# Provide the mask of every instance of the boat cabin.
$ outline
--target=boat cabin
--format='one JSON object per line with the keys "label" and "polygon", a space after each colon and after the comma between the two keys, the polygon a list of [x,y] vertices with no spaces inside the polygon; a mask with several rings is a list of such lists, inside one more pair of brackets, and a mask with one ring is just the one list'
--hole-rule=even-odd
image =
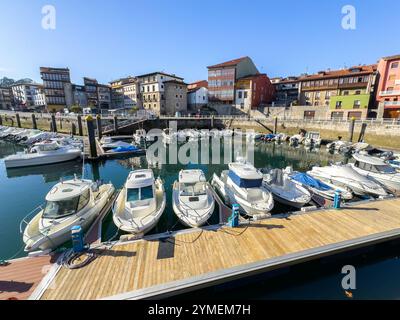
{"label": "boat cabin", "polygon": [[129,175],[127,181],[125,185],[126,191],[126,202],[132,203],[139,201],[145,201],[154,198],[154,192],[153,188],[154,182],[154,176],[152,170],[145,169],[141,170],[132,171]]}
{"label": "boat cabin", "polygon": [[34,147],[32,147],[31,151],[34,152],[45,152],[58,150],[60,147],[57,142],[53,141],[49,142],[43,142],[35,144]]}
{"label": "boat cabin", "polygon": [[257,188],[261,187],[263,178],[261,174],[257,171],[255,167],[250,164],[246,163],[245,164],[241,163],[229,163],[229,171],[228,176],[232,181],[236,185],[241,188]]}
{"label": "boat cabin", "polygon": [[355,160],[354,166],[359,169],[374,173],[389,174],[395,174],[396,172],[395,168],[394,168],[388,164],[383,160],[378,158],[365,155],[358,154],[354,154],[353,157],[356,161]]}
{"label": "boat cabin", "polygon": [[46,203],[43,212],[43,218],[52,219],[57,219],[72,215],[84,209],[89,202],[91,197],[90,186],[91,186],[91,182],[83,180],[69,180],[71,181],[61,182],[55,185],[46,196]]}
{"label": "boat cabin", "polygon": [[179,174],[179,191],[180,196],[185,196],[192,197],[192,199],[189,198],[189,201],[193,200],[194,201],[198,201],[198,196],[202,195],[206,195],[206,179],[204,174],[202,170],[181,170]]}

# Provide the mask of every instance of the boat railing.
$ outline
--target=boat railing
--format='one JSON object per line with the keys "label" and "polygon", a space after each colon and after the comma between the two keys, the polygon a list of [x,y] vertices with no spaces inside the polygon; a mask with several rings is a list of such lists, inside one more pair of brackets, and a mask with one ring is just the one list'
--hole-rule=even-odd
{"label": "boat railing", "polygon": [[39,213],[40,211],[44,210],[44,204],[41,204],[30,212],[21,220],[20,225],[20,233],[22,234],[24,231],[26,227],[29,223],[32,217]]}

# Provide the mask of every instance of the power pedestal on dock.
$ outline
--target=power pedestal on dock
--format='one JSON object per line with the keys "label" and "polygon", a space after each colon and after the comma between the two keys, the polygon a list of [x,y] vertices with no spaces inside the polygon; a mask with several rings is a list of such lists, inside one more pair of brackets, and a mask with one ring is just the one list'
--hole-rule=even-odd
{"label": "power pedestal on dock", "polygon": [[239,224],[239,205],[237,204],[233,204],[232,207],[232,213],[228,220],[228,225],[231,227],[237,227]]}

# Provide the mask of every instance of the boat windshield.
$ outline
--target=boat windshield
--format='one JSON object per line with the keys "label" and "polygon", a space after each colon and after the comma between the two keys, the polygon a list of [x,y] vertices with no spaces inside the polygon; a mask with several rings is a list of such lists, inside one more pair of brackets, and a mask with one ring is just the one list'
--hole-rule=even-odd
{"label": "boat windshield", "polygon": [[89,202],[90,198],[90,192],[91,191],[87,190],[79,196],[67,200],[53,201],[47,201],[43,214],[43,218],[55,219],[60,218],[71,215],[81,210],[86,207]]}
{"label": "boat windshield", "polygon": [[395,167],[394,169],[392,166],[388,165],[375,165],[375,169],[376,168],[378,172],[383,173],[396,173]]}
{"label": "boat windshield", "polygon": [[153,194],[153,188],[150,184],[150,186],[146,186],[141,188],[128,188],[127,191],[127,202],[132,202],[140,200],[152,199],[154,197]]}
{"label": "boat windshield", "polygon": [[396,173],[396,171],[392,166],[388,165],[374,165],[367,163],[356,161],[355,166],[360,168],[361,169],[372,172],[377,173],[383,173],[387,174]]}
{"label": "boat windshield", "polygon": [[194,183],[181,183],[180,186],[180,194],[183,196],[194,196],[205,195],[206,193],[206,183],[204,182],[198,182]]}
{"label": "boat windshield", "polygon": [[66,200],[56,201],[47,201],[46,204],[43,214],[43,217],[46,218],[55,219],[63,217],[74,214],[76,212],[79,201],[79,196],[74,198]]}

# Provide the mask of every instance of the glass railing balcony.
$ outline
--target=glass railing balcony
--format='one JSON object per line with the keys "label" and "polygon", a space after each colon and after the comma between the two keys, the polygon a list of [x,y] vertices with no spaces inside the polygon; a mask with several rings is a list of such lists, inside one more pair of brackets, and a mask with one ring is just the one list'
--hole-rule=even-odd
{"label": "glass railing balcony", "polygon": [[385,101],[384,104],[384,106],[400,106],[400,101]]}
{"label": "glass railing balcony", "polygon": [[380,91],[379,95],[380,94],[382,96],[398,95],[400,95],[400,90],[391,90],[387,91]]}

